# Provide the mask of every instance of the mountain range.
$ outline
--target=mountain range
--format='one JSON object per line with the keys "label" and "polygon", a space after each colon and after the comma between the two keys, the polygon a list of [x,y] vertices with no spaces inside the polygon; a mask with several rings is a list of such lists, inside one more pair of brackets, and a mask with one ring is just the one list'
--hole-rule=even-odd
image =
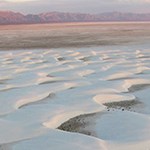
{"label": "mountain range", "polygon": [[141,14],[135,13],[129,13],[113,12],[109,12],[98,14],[91,14],[77,13],[53,12],[49,12],[37,14],[29,14],[25,15],[21,13],[17,12],[9,11],[0,11],[0,25],[7,24],[29,24],[48,23],[54,23],[73,22],[101,22],[114,21],[118,21],[122,22],[125,21],[150,21],[150,13]]}

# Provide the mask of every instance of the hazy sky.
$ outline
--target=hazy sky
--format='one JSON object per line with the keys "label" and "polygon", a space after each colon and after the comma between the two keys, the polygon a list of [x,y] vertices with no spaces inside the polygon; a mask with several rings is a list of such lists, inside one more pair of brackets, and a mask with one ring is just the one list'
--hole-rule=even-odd
{"label": "hazy sky", "polygon": [[0,0],[0,10],[8,10],[17,11],[25,13],[37,13],[50,11],[54,11],[73,12],[94,13],[98,13],[112,11],[134,12],[141,13],[145,13],[149,12],[150,14],[150,0]]}

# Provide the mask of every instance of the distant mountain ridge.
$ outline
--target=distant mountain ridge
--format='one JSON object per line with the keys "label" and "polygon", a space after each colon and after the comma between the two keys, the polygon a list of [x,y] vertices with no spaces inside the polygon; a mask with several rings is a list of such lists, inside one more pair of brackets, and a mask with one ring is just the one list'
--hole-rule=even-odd
{"label": "distant mountain ridge", "polygon": [[0,11],[0,25],[7,24],[29,24],[48,23],[54,23],[73,22],[94,22],[113,21],[150,21],[150,13],[141,14],[134,13],[130,13],[112,12],[98,14],[74,13],[54,12],[50,12],[37,14],[31,14],[25,15],[21,13],[10,11]]}

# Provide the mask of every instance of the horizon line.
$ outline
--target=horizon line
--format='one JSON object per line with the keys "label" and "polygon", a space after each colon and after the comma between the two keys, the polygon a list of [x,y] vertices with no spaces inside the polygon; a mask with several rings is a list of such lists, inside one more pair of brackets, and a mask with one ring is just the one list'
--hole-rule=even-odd
{"label": "horizon line", "polygon": [[106,11],[98,13],[92,13],[88,12],[90,13],[86,12],[85,13],[83,12],[78,12],[64,11],[45,11],[37,13],[25,13],[20,11],[8,10],[0,10],[0,12],[7,12],[20,13],[24,15],[30,15],[31,14],[36,15],[44,13],[64,13],[79,14],[87,14],[96,15],[108,13],[115,13],[130,14],[150,14],[150,12],[146,13],[141,13],[126,11],[127,12],[119,11]]}

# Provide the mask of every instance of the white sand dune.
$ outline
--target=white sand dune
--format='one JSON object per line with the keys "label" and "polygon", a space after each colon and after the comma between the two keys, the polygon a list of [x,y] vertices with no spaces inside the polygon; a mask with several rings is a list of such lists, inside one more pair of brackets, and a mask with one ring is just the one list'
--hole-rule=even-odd
{"label": "white sand dune", "polygon": [[[131,60],[126,60],[116,55],[114,50],[110,57],[109,55],[110,51],[100,51],[89,52],[94,56],[85,55],[83,51],[78,52],[71,51],[67,52],[61,56],[62,51],[58,56],[59,50],[54,51],[19,52],[19,51],[11,52],[11,58],[6,59],[5,61],[11,61],[11,64],[2,62],[6,69],[2,70],[2,74],[8,74],[7,65],[9,69],[15,62],[15,68],[10,69],[9,73],[14,69],[14,73],[9,76],[1,77],[1,116],[3,117],[1,120],[1,134],[0,139],[2,148],[8,149],[8,145],[15,150],[26,147],[29,149],[34,149],[44,145],[46,150],[51,145],[55,149],[61,149],[62,147],[61,142],[65,148],[72,147],[82,149],[92,149],[91,148],[106,150],[119,148],[122,149],[130,148],[128,149],[136,148],[150,139],[149,135],[149,123],[150,125],[149,117],[144,115],[149,112],[148,109],[150,106],[148,99],[148,94],[146,97],[139,93],[148,89],[150,84],[149,77],[149,67],[148,62],[149,58],[142,55],[143,60],[140,59],[141,65],[133,65]],[[70,118],[83,114],[96,113],[94,112],[99,112],[91,121],[85,118],[85,122],[90,122],[86,125],[85,129],[94,133],[97,138],[62,132],[61,131],[53,130]],[[111,104],[109,107],[120,104],[123,106],[120,102],[137,100],[135,99],[137,98],[148,107],[137,108],[133,110],[139,112],[137,113],[131,112],[127,110],[123,112],[114,108],[108,113],[105,105],[106,103]],[[68,137],[75,138],[80,138],[81,143],[77,145],[72,139],[68,144]],[[94,144],[90,143],[90,146],[85,146],[83,143],[89,140],[93,140]],[[127,51],[123,57],[131,57],[131,50],[129,56]],[[28,141],[13,143],[17,141],[28,140],[26,139],[31,139]],[[122,53],[118,49],[116,53]],[[138,74],[141,72],[146,72],[145,74]],[[140,58],[135,56],[136,61]],[[9,136],[10,133],[16,136]],[[121,60],[126,63],[120,63]],[[34,145],[34,147],[30,147],[29,145]],[[138,56],[140,52],[136,52]],[[126,67],[126,71],[122,69]],[[129,94],[123,92],[131,92]],[[28,116],[32,114],[32,118]],[[55,139],[55,135],[59,135]],[[45,137],[48,139],[44,141]],[[131,143],[126,145],[127,142]],[[25,56],[33,54],[31,56]],[[59,141],[59,147],[57,141]],[[114,102],[119,102],[118,104]],[[102,115],[100,114],[106,112]]]}
{"label": "white sand dune", "polygon": [[133,95],[125,95],[121,94],[123,95],[119,94],[114,94],[116,93],[112,94],[108,93],[103,94],[104,93],[97,95],[93,98],[95,102],[102,104],[107,103],[111,102],[110,103],[114,102],[127,101],[134,100],[137,98]]}
{"label": "white sand dune", "polygon": [[131,91],[131,92],[139,90],[144,88],[150,86],[150,80],[148,79],[140,79],[136,78],[138,79],[134,79],[126,80],[124,82],[123,87],[125,90],[126,91]]}
{"label": "white sand dune", "polygon": [[132,78],[132,75],[134,74],[127,72],[120,72],[122,73],[117,73],[109,76],[106,78],[104,79],[107,80],[116,80],[125,79]]}
{"label": "white sand dune", "polygon": [[77,150],[75,149],[86,150],[91,150],[91,147],[96,150],[107,150],[107,146],[105,142],[105,141],[99,139],[83,136],[85,135],[73,134],[70,133],[70,134],[63,132],[58,131],[60,132],[52,131],[54,132],[35,138],[34,138],[25,142],[20,142],[20,143],[13,146],[13,149],[18,150],[23,149],[21,150],[26,150],[27,146],[28,148],[28,150],[39,149],[49,150],[50,149],[58,149],[56,150],[68,149]]}
{"label": "white sand dune", "polygon": [[[97,47],[79,48],[59,49],[37,50],[22,50],[0,51],[0,150],[50,150],[48,149],[57,150],[71,149],[88,150],[146,150],[150,149],[150,72],[150,52],[149,48],[140,48],[137,46],[125,47],[117,46],[111,47]],[[61,124],[64,128],[65,132],[57,129]],[[66,131],[71,131],[76,133],[66,132]]]}
{"label": "white sand dune", "polygon": [[25,98],[27,99],[22,99],[16,102],[15,104],[15,108],[17,109],[21,108],[26,105],[32,103],[39,101],[42,101],[43,100],[51,97],[52,93],[43,93],[45,94],[41,94],[34,97],[35,96],[30,97],[32,96]]}
{"label": "white sand dune", "polygon": [[[96,124],[95,128],[97,136],[98,137],[101,139],[105,140],[121,142],[125,143],[126,142],[134,142],[145,141],[149,140],[150,136],[150,118],[144,115],[136,113],[124,111],[125,112],[116,111],[115,112],[111,112],[105,115],[103,115],[98,119],[96,120]],[[106,132],[107,130],[107,134]]]}

